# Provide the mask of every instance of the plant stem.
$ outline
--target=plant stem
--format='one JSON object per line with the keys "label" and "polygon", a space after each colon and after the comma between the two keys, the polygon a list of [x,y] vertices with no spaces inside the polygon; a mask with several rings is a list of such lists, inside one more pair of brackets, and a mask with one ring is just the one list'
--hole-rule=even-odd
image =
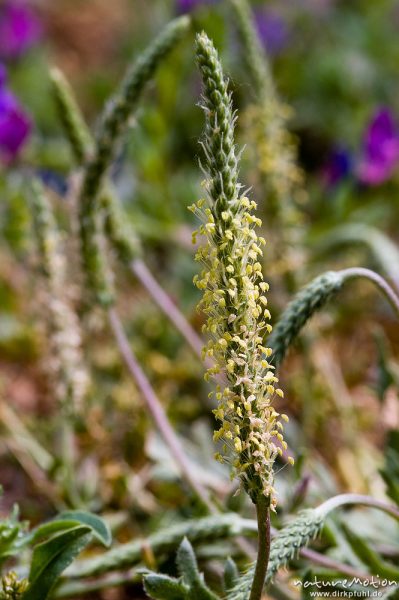
{"label": "plant stem", "polygon": [[349,494],[341,494],[333,497],[321,504],[316,510],[324,514],[326,514],[339,507],[358,504],[373,507],[383,511],[390,515],[394,518],[399,520],[399,509],[394,506],[373,498],[373,497],[365,495],[348,493]]}
{"label": "plant stem", "polygon": [[190,325],[187,320],[170,297],[158,283],[149,269],[141,259],[134,259],[130,264],[130,269],[135,275],[164,313],[169,319],[187,342],[197,356],[201,357],[201,354],[204,343],[199,336]]}
{"label": "plant stem", "polygon": [[114,308],[108,309],[108,316],[111,328],[113,332],[119,349],[126,365],[142,394],[148,408],[164,440],[180,470],[183,477],[192,489],[201,502],[211,514],[215,512],[215,508],[210,501],[207,493],[195,478],[192,467],[187,459],[183,449],[167,417],[161,404],[146,375],[139,364],[132,350],[118,315]]}
{"label": "plant stem", "polygon": [[364,581],[370,580],[371,575],[368,573],[359,571],[355,568],[343,563],[340,563],[333,559],[327,556],[325,556],[309,548],[302,548],[300,552],[301,557],[305,558],[317,565],[337,572]]}
{"label": "plant stem", "polygon": [[369,269],[360,267],[354,267],[340,271],[345,280],[355,278],[364,278],[368,279],[374,283],[385,296],[398,316],[399,318],[399,299],[395,292],[385,279],[375,272]]}
{"label": "plant stem", "polygon": [[258,527],[258,553],[254,577],[249,600],[260,600],[261,598],[269,560],[271,540],[270,533],[270,500],[260,493],[256,506]]}

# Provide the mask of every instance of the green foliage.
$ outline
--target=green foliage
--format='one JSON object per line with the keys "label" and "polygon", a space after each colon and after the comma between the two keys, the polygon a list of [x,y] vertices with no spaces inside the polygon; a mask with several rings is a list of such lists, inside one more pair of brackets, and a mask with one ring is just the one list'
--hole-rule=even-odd
{"label": "green foliage", "polygon": [[102,255],[100,239],[101,225],[97,211],[97,198],[104,175],[114,156],[116,145],[146,85],[152,77],[158,65],[169,53],[186,32],[189,26],[189,17],[181,17],[168,25],[158,37],[138,59],[129,70],[119,89],[106,107],[96,139],[94,156],[89,162],[86,168],[80,196],[79,215],[79,221],[84,269],[90,289],[98,302],[106,306],[112,303],[113,296],[107,274],[105,261]]}
{"label": "green foliage", "polygon": [[80,525],[84,525],[90,528],[92,534],[100,543],[106,547],[111,546],[112,537],[109,527],[105,521],[94,514],[78,510],[72,510],[68,511],[64,511],[58,515],[54,520],[40,525],[32,531],[32,541],[36,542],[41,539],[55,533]]}
{"label": "green foliage", "polygon": [[199,571],[195,555],[192,547],[187,538],[184,538],[177,552],[177,563],[178,569],[184,581],[189,588],[191,595],[199,600],[217,600],[217,596],[211,592],[204,582],[203,576]]}
{"label": "green foliage", "polygon": [[225,563],[224,570],[224,576],[223,580],[224,584],[224,588],[226,592],[234,587],[237,583],[240,576],[238,568],[236,564],[232,558],[229,556]]}
{"label": "green foliage", "polygon": [[[178,245],[185,240],[186,216],[179,220],[187,199],[191,202],[197,191],[197,184],[192,167],[193,148],[198,117],[191,105],[191,98],[185,92],[180,95],[177,84],[183,72],[192,68],[192,57],[175,54],[160,73],[155,98],[150,99],[140,131],[135,131],[134,148],[124,147],[126,171],[116,177],[114,183],[108,175],[113,164],[119,169],[121,162],[117,154],[119,144],[130,125],[130,117],[135,114],[139,98],[159,66],[189,28],[189,18],[183,17],[172,22],[138,59],[129,70],[123,82],[111,99],[100,121],[96,137],[92,136],[67,82],[59,71],[52,72],[53,91],[58,110],[58,115],[73,153],[76,166],[82,171],[83,183],[80,196],[79,221],[85,271],[91,294],[100,303],[107,306],[114,301],[112,285],[108,279],[108,262],[105,258],[102,244],[104,235],[123,263],[128,264],[141,253],[140,245],[129,225],[130,216],[135,214],[134,229],[148,236],[150,257],[173,289],[176,282],[169,276],[173,270],[179,273],[179,282],[190,277],[192,268],[186,249],[182,252]],[[384,11],[375,3],[338,3],[329,13],[305,14],[304,8],[288,7],[286,17],[296,33],[291,42],[292,48],[278,57],[275,65],[278,69],[278,87],[288,92],[296,105],[297,118],[295,124],[301,138],[301,156],[306,169],[308,157],[306,147],[310,137],[313,155],[320,154],[310,168],[310,202],[302,208],[310,223],[308,239],[320,230],[330,252],[330,260],[337,261],[335,249],[345,243],[366,245],[371,252],[372,259],[383,267],[394,283],[399,284],[398,250],[395,244],[382,230],[384,224],[394,233],[398,218],[390,195],[381,185],[374,199],[370,190],[356,186],[356,173],[351,173],[352,180],[342,194],[342,188],[326,189],[319,174],[327,151],[345,139],[353,148],[359,142],[367,113],[378,102],[393,102],[397,95],[386,74],[394,73],[398,61],[394,44],[396,31],[389,35],[390,23],[381,26],[382,13],[390,14],[394,7],[392,0],[384,0]],[[19,522],[17,509],[6,519],[0,522],[0,564],[22,552],[22,569],[30,547],[33,551],[29,580],[21,579],[12,571],[2,577],[0,588],[0,600],[43,600],[50,595],[65,568],[71,565],[69,572],[78,595],[106,585],[123,585],[132,574],[116,573],[109,576],[108,572],[117,571],[143,563],[143,548],[154,554],[158,563],[164,565],[184,536],[195,542],[201,542],[201,557],[223,558],[235,550],[229,539],[241,535],[253,535],[256,531],[256,522],[233,514],[222,514],[184,521],[151,533],[153,525],[159,522],[154,516],[160,499],[156,469],[150,473],[151,484],[148,488],[140,479],[140,510],[151,517],[145,525],[140,529],[146,537],[118,545],[107,552],[70,564],[90,541],[99,542],[108,548],[111,542],[110,532],[106,524],[96,516],[80,511],[67,511],[59,515],[52,521],[40,525],[28,534],[25,525]],[[235,114],[232,107],[231,97],[213,44],[205,34],[200,34],[197,46],[199,66],[205,83],[205,96],[203,100],[206,117],[206,128],[204,142],[206,172],[210,177],[210,185],[204,187],[214,202],[210,208],[210,235],[219,246],[224,245],[223,235],[231,231],[218,223],[217,218],[228,221],[234,213],[232,206],[239,199],[241,188],[238,182],[238,154],[234,141]],[[47,115],[47,104],[41,96],[40,72],[45,71],[35,60],[25,63],[22,56],[9,68],[16,92],[26,92],[27,98],[33,93],[29,108],[37,123],[35,139],[24,159],[8,166],[0,186],[5,198],[4,206],[0,210],[2,220],[0,227],[6,242],[2,265],[1,280],[8,276],[7,270],[14,271],[14,265],[8,256],[10,248],[20,257],[27,246],[26,207],[22,200],[17,169],[30,176],[40,171],[41,165],[59,170],[64,176],[69,166],[63,143],[53,138],[56,131]],[[273,132],[285,132],[286,116],[275,111],[278,103],[271,72],[246,0],[226,0],[225,7],[233,7],[244,50],[242,56],[254,88],[250,90],[233,76],[232,83],[235,105],[247,104],[247,95],[255,94],[256,101],[276,99],[276,106],[267,106],[267,110],[253,112],[252,123],[260,139],[271,152],[262,157],[270,160],[266,170],[263,164],[263,175],[269,187],[279,163],[284,164],[285,151],[295,157],[287,137],[281,136],[281,146],[273,146]],[[323,307],[341,288],[344,280],[340,273],[328,272],[315,280],[296,297],[283,314],[270,339],[270,345],[274,351],[274,367],[280,366],[288,349],[312,315]],[[179,579],[161,574],[150,573],[145,576],[145,590],[155,600],[216,600],[217,596],[207,587],[188,539],[183,540],[177,554]],[[335,530],[320,551],[328,557],[331,543],[331,557],[341,552],[340,560],[351,565],[362,565],[365,571],[392,578],[399,578],[398,569],[390,561],[391,548],[381,557],[375,549],[367,532],[363,531],[361,537],[345,524],[338,532],[339,544],[335,545]],[[272,544],[267,583],[271,581],[278,569],[296,558],[299,551],[320,533],[325,518],[330,509],[339,505],[332,503],[327,510],[305,510],[277,535]],[[180,378],[185,383],[187,378],[183,371],[169,366],[171,356],[159,358],[164,347],[176,349],[169,342],[171,336],[161,334],[149,353],[139,348],[148,369],[154,369],[154,379],[161,389],[165,405],[174,408],[168,388],[178,397],[190,400],[202,414],[203,407],[197,408],[197,385],[190,385],[194,392],[184,390],[184,394],[175,393]],[[42,190],[37,186],[32,206],[41,256],[41,267],[48,279],[60,273],[51,264],[51,252],[58,244],[56,225]],[[0,314],[0,339],[6,339],[11,324],[30,319],[29,303],[22,296],[27,272],[23,272],[24,264],[18,264],[14,281],[14,275],[9,279],[13,288],[12,303],[19,306],[6,306],[12,319]],[[381,472],[386,484],[388,494],[395,503],[399,503],[399,433],[393,430],[388,437],[385,454],[385,465]],[[51,477],[52,464],[47,466],[36,460],[30,451],[31,443],[23,442],[24,434],[4,423],[7,434],[6,444],[20,461],[32,475],[37,467],[47,476]],[[230,558],[225,564],[224,577],[224,588],[230,600],[247,600],[254,573],[253,565],[241,578],[235,562]],[[288,253],[281,256],[281,263],[273,265],[272,303],[281,304],[291,289],[289,285],[275,285],[274,278],[282,270],[298,271],[300,281],[306,280],[315,265],[312,262],[309,273],[303,264],[297,270],[297,264]],[[206,6],[198,9],[195,18],[196,24],[202,24],[208,12],[210,30],[214,30],[223,52],[227,49],[229,20],[217,13],[219,7]],[[380,344],[378,391],[381,403],[385,402],[386,390],[397,383],[395,357],[388,362],[384,347]],[[100,400],[98,404],[100,418],[104,417],[104,424],[94,423],[92,413],[88,423],[78,422],[88,441],[92,429],[98,427],[99,439],[106,439],[102,431],[114,430],[114,412],[104,410]],[[120,476],[115,486],[107,481],[107,490],[96,505],[109,509],[108,499],[114,509],[114,498],[121,489],[130,491],[132,474],[127,467]],[[323,464],[323,474],[315,477],[315,496],[333,493],[334,485],[330,483],[334,478]],[[115,367],[111,358],[112,365],[100,382],[100,397],[109,396],[110,385],[119,384],[120,371]],[[266,193],[265,230],[285,242],[285,226],[274,230],[270,199]],[[180,498],[181,494],[174,471],[167,483],[172,470],[162,465],[165,476],[160,485],[171,491],[171,497]],[[236,316],[233,303],[228,302],[228,330],[241,335],[242,323],[247,323],[247,315],[243,314],[242,322]],[[242,372],[232,372],[233,385],[245,387],[247,368],[253,362],[241,351]],[[89,112],[99,100],[82,83],[82,97],[93,95],[83,107],[91,120],[94,115]],[[256,187],[258,178],[264,188],[258,196],[263,199],[263,191],[267,188],[254,171],[262,169],[260,163],[255,167],[249,164],[250,172],[244,176]],[[303,400],[299,390],[301,382],[295,375],[291,386],[293,407]],[[247,303],[248,294],[240,288],[243,270],[238,269],[239,307],[244,314]],[[281,203],[283,217],[278,224],[287,223],[297,218],[297,213]],[[218,287],[224,294],[231,271],[237,266],[232,261],[218,283]],[[48,494],[51,502],[58,506],[60,501],[58,482],[49,486]],[[149,3],[156,17],[154,21],[156,27],[159,14],[163,19],[167,3]],[[41,381],[36,382],[37,366],[35,362],[23,369],[34,379],[34,387],[42,390]],[[378,55],[382,49],[380,34],[386,35],[390,59],[382,60]],[[173,506],[165,520],[171,515],[174,521],[181,508],[185,516],[190,514],[191,506]],[[238,232],[236,249],[243,249],[245,227],[241,223],[236,227]],[[245,441],[246,429],[252,418],[251,413],[242,427],[238,426],[234,431]],[[276,522],[285,521],[287,508],[282,493],[281,513],[276,516]],[[69,207],[69,195],[64,203],[55,197],[59,205],[59,213],[64,217]],[[227,446],[234,445],[241,458],[243,454],[240,438],[229,440]],[[292,430],[288,430],[290,447],[294,447],[296,423],[293,418]],[[243,120],[238,129],[239,135],[247,136],[250,125]],[[52,438],[51,423],[38,433],[40,437]],[[211,489],[216,499],[220,489],[222,498],[225,480]],[[381,231],[367,224],[352,224],[353,219],[364,219],[365,223],[377,223]],[[354,444],[362,454],[360,425]],[[318,571],[307,566],[304,578],[311,579]],[[126,436],[126,446],[139,444],[136,439],[132,444],[133,433],[129,431]],[[109,89],[110,83],[107,73],[101,75],[104,90]],[[124,465],[137,464],[129,449]],[[127,210],[121,213],[118,198],[120,190]],[[187,305],[194,304],[192,292],[187,284]],[[293,200],[301,208],[305,199],[299,193]],[[295,248],[299,256],[306,245],[302,239]],[[94,481],[101,467],[93,460]],[[317,428],[332,429],[320,418]],[[231,58],[232,73],[241,61]],[[8,375],[9,367],[7,363],[4,378],[8,394]],[[397,589],[388,591],[386,597],[398,597]],[[100,348],[101,359],[108,354],[109,347]],[[309,382],[305,393],[319,390]],[[169,369],[174,378],[171,386],[165,372]],[[73,185],[75,179],[72,174],[70,188],[71,196],[76,192]],[[90,346],[87,353],[91,361],[96,351]],[[248,247],[242,264],[253,269],[246,255]],[[303,222],[299,221],[290,225],[299,230]],[[328,573],[332,579],[337,575],[338,568]],[[220,275],[219,263],[211,275]],[[307,427],[300,421],[297,425],[306,433]],[[137,320],[130,324],[137,335]],[[181,263],[186,266],[182,277],[179,271]],[[120,298],[127,306],[132,297]],[[275,181],[283,182],[288,179],[284,174]],[[152,323],[145,323],[143,328],[154,329]],[[229,339],[218,336],[224,346]],[[393,177],[391,182],[393,192],[397,183]],[[142,36],[137,29],[133,41]],[[152,346],[147,338],[141,346]],[[101,385],[108,376],[110,381],[105,387]],[[65,331],[60,327],[57,332],[58,338]],[[131,167],[132,152],[134,156],[134,173]],[[218,261],[223,253],[223,249],[218,248]],[[347,254],[344,260],[352,260],[353,254]],[[309,413],[305,400],[303,414]],[[284,594],[284,590],[277,589],[276,596]],[[260,429],[266,433],[264,424],[261,420]],[[11,314],[21,311],[22,318]],[[318,468],[312,466],[312,478]],[[2,364],[5,353],[1,344]],[[246,210],[246,220],[253,218]],[[111,427],[107,413],[112,413]],[[202,475],[208,485],[204,467]],[[127,504],[122,501],[119,507],[126,508]],[[141,15],[136,18],[140,29]],[[215,233],[212,227],[215,220],[217,225]],[[1,290],[3,302],[7,295]],[[83,578],[97,576],[86,582]],[[320,439],[318,429],[314,438]],[[377,97],[370,90],[378,90]],[[138,346],[142,342],[136,334]],[[140,429],[140,443],[144,437]],[[187,428],[191,428],[191,423],[184,423]],[[96,75],[97,89],[100,77]],[[22,278],[17,271],[21,266]],[[34,460],[32,471],[29,462]],[[66,332],[73,333],[67,325]],[[210,315],[215,316],[213,306]],[[356,460],[357,456],[354,450],[352,455]],[[367,468],[367,480],[371,474]],[[152,4],[161,6],[153,9]],[[213,485],[211,475],[209,486]],[[254,391],[259,392],[260,384]],[[386,20],[394,23],[394,18]],[[361,157],[356,156],[356,164]],[[150,105],[154,100],[157,106]]]}
{"label": "green foliage", "polygon": [[29,575],[27,590],[23,594],[20,600],[45,600],[48,596],[62,573],[72,562],[75,558],[90,542],[93,536],[104,545],[108,546],[111,542],[111,536],[108,527],[103,520],[92,514],[81,511],[68,511],[60,515],[52,521],[37,528],[29,538],[33,544],[38,540],[44,537],[49,537],[46,541],[34,546]]}
{"label": "green foliage", "polygon": [[377,354],[377,379],[375,385],[376,394],[380,402],[383,404],[387,390],[395,383],[395,378],[390,367],[390,353],[387,344],[386,338],[382,332],[376,332],[375,337],[374,335]]}
{"label": "green foliage", "polygon": [[273,350],[273,363],[277,367],[282,363],[289,347],[293,343],[308,320],[327,303],[332,296],[341,289],[343,282],[342,276],[338,273],[332,271],[323,274],[315,279],[301,291],[297,295],[284,311],[274,328],[269,340],[269,344]]}
{"label": "green foliage", "polygon": [[346,539],[349,543],[351,548],[355,554],[367,568],[370,573],[377,576],[382,579],[395,580],[399,582],[399,569],[388,563],[381,558],[376,551],[372,549],[370,542],[367,542],[352,530],[345,522],[342,526]]}
{"label": "green foliage", "polygon": [[[281,530],[278,534],[272,541],[269,562],[266,579],[266,583],[270,583],[279,568],[285,565],[298,554],[299,550],[305,546],[312,540],[318,536],[324,524],[325,516],[317,510],[308,509],[304,511],[291,523]],[[251,588],[255,570],[255,565],[252,565],[231,590],[228,595],[228,600],[247,600]]]}
{"label": "green foliage", "polygon": [[[315,509],[305,509],[290,523],[279,532],[276,537],[272,540],[268,568],[265,583],[270,583],[279,569],[284,566],[298,555],[299,551],[320,534],[326,519],[330,512],[346,504],[361,503],[366,497],[342,494],[331,498]],[[251,588],[255,570],[255,564],[253,564],[228,594],[228,600],[247,600]],[[355,545],[368,565],[372,563],[374,568],[379,564],[388,576],[388,571],[395,579],[395,574],[390,565],[384,564],[376,554],[362,541],[347,531],[352,536],[349,543]],[[388,506],[376,504],[376,508],[389,512],[394,518],[399,519],[399,514],[394,508],[393,512]]]}
{"label": "green foliage", "polygon": [[[195,519],[187,520],[156,532],[146,538],[145,543],[157,556],[162,556],[174,550],[185,536],[193,543],[214,541],[220,538],[252,534],[256,532],[256,521],[248,519],[244,519],[232,512]],[[70,569],[71,577],[85,577],[98,575],[132,566],[140,562],[142,558],[143,540],[139,539],[114,547],[103,555],[81,561]]]}
{"label": "green foliage", "polygon": [[189,587],[182,581],[163,575],[151,573],[144,577],[144,588],[149,597],[155,600],[187,600],[190,598],[189,593]]}
{"label": "green foliage", "polygon": [[387,487],[387,495],[394,501],[396,505],[399,505],[399,430],[393,430],[389,432],[385,454],[385,465],[380,471]]}
{"label": "green foliage", "polygon": [[218,597],[206,586],[203,576],[199,571],[197,561],[192,547],[187,538],[184,538],[179,547],[177,554],[177,564],[181,579],[179,580],[161,575],[151,574],[144,576],[144,585],[147,592],[153,600],[187,600],[194,598],[197,600],[218,600]]}
{"label": "green foliage", "polygon": [[[92,152],[94,141],[89,130],[69,84],[62,72],[57,69],[53,69],[50,74],[57,111],[67,139],[70,145],[76,162],[78,166],[83,165],[85,160]],[[132,227],[129,227],[119,205],[119,201],[109,181],[101,192],[99,206],[104,212],[104,225],[105,233],[123,263],[128,264],[141,253],[140,243]]]}
{"label": "green foliage", "polygon": [[91,528],[83,525],[74,526],[56,535],[47,541],[40,544],[35,547],[33,553],[29,575],[29,586],[26,592],[22,595],[22,600],[45,600],[54,586],[61,574],[71,563],[75,558],[86,546],[90,542],[91,536]]}
{"label": "green foliage", "polygon": [[68,81],[59,69],[53,68],[50,73],[50,77],[54,99],[57,109],[57,113],[73,152],[75,159],[78,164],[83,164],[85,160],[93,150],[93,143],[89,129],[86,125],[84,118],[76,102],[71,88]]}
{"label": "green foliage", "polygon": [[374,226],[357,223],[351,223],[330,229],[328,235],[324,235],[318,246],[321,249],[326,249],[334,250],[343,246],[360,244],[368,248],[373,257],[388,276],[395,282],[399,283],[399,251],[397,245],[383,232]]}
{"label": "green foliage", "polygon": [[20,521],[19,518],[19,509],[17,505],[14,505],[11,513],[7,518],[0,521],[0,566],[10,557],[14,556],[18,553],[26,535],[27,524]]}

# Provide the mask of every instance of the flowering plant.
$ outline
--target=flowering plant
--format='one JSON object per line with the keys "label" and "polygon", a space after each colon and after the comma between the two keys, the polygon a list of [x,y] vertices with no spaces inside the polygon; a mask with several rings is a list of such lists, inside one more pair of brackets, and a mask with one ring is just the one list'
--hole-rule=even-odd
{"label": "flowering plant", "polygon": [[[5,67],[0,70],[0,149],[12,179],[18,171],[26,178],[23,198],[30,213],[34,242],[23,257],[30,273],[34,271],[43,326],[40,350],[54,413],[47,421],[56,431],[54,447],[49,435],[36,435],[31,424],[24,424],[10,402],[0,402],[0,420],[6,433],[5,444],[54,505],[55,517],[36,527],[20,521],[17,508],[0,521],[1,600],[30,600],[100,594],[108,587],[137,586],[154,600],[261,600],[266,585],[272,598],[291,598],[292,580],[306,589],[312,580],[325,586],[330,579],[341,586],[343,574],[396,595],[399,576],[393,544],[394,528],[380,528],[384,543],[372,547],[367,527],[349,526],[349,519],[330,519],[337,509],[365,506],[398,521],[398,503],[397,439],[393,436],[380,477],[386,482],[386,498],[380,499],[381,485],[374,494],[340,492],[317,461],[320,477],[328,482],[314,493],[312,476],[302,471],[302,429],[297,427],[290,371],[281,365],[307,323],[356,279],[374,284],[397,319],[399,312],[397,255],[394,243],[367,225],[345,234],[367,242],[390,276],[391,284],[371,269],[350,266],[318,275],[301,290],[309,243],[307,192],[302,171],[298,166],[297,140],[288,130],[289,112],[281,102],[265,50],[269,47],[265,12],[252,12],[244,0],[206,3],[208,9],[196,11],[197,2],[181,2],[173,5],[181,15],[167,24],[143,52],[136,56],[105,106],[92,134],[67,79],[59,68],[50,69],[50,89],[73,169],[61,190],[53,187],[35,155],[18,167],[17,159],[31,132],[32,124],[7,81]],[[197,321],[186,319],[175,298],[161,286],[159,273],[146,250],[148,223],[131,217],[116,172],[125,166],[127,131],[140,119],[139,102],[154,77],[170,103],[171,87],[164,85],[164,67],[173,71],[184,51],[196,58],[203,88],[200,104],[206,124],[201,139],[202,197],[189,207],[201,224],[192,236],[200,269],[193,280],[200,293]],[[182,436],[169,416],[164,387],[165,373],[181,360],[179,355],[163,356],[156,338],[156,352],[149,355],[139,342],[155,333],[154,319],[128,329],[123,323],[131,306],[130,279],[151,301],[192,352],[188,358],[204,362],[208,401],[201,406],[205,429],[189,429],[192,439]],[[196,33],[195,52],[181,45],[203,16],[206,30],[207,18],[224,7],[231,9],[250,83],[250,106],[239,106],[213,40],[204,31]],[[358,178],[371,186],[390,177],[397,162],[397,134],[391,114],[385,108],[374,117],[367,133]],[[343,378],[323,344],[314,347],[315,332],[302,335],[305,359],[299,387],[318,401],[324,379],[338,396],[346,394]],[[20,3],[21,43],[6,68],[37,38],[28,6]],[[380,397],[398,375],[379,339]],[[159,162],[162,197],[157,209],[178,194],[177,179]],[[153,422],[158,435],[144,442],[142,422],[132,433],[132,403],[138,420],[141,414]],[[157,524],[154,532],[141,539],[129,524],[136,511],[136,527],[145,515]],[[111,546],[111,529],[123,528],[121,542],[108,550],[78,556],[90,544]],[[343,429],[355,457],[362,459],[348,424],[353,415],[341,402]],[[143,446],[149,460],[132,473],[131,445]],[[154,158],[139,136],[135,140],[136,159],[152,164]],[[344,165],[338,160],[327,174],[330,189],[337,186]],[[124,460],[116,461],[118,435],[127,428]],[[179,500],[169,509],[159,488],[164,485]],[[156,237],[160,249],[171,245],[166,226]],[[248,171],[255,186],[245,187],[247,156],[253,160]],[[249,139],[249,148],[239,150],[238,138]],[[337,417],[331,410],[326,421],[330,430]],[[0,8],[0,23],[14,14]],[[214,446],[205,436],[210,426],[214,430]],[[154,519],[157,509],[167,510],[165,519]],[[176,385],[172,394],[186,398],[185,391]],[[201,438],[201,459],[196,452],[195,437]],[[120,386],[115,394],[109,393],[111,379]],[[149,127],[162,129],[153,113]],[[122,488],[125,500],[118,505],[116,496]],[[306,548],[319,536],[323,544]],[[191,268],[190,254],[184,245],[184,255]],[[123,387],[125,372],[133,380]],[[199,384],[191,395],[201,396]],[[272,327],[272,314],[281,314]]]}

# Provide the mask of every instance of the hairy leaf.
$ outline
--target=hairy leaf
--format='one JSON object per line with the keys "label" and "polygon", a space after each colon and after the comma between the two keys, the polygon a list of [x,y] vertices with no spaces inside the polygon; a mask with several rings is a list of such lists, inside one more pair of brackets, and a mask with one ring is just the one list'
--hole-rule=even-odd
{"label": "hairy leaf", "polygon": [[224,586],[226,591],[233,588],[239,580],[239,572],[236,564],[234,560],[230,557],[225,561],[224,574]]}
{"label": "hairy leaf", "polygon": [[189,600],[189,587],[183,582],[165,575],[161,575],[152,573],[144,577],[144,588],[149,597],[155,600]]}
{"label": "hairy leaf", "polygon": [[198,600],[217,600],[217,596],[207,587],[203,579],[203,575],[199,573],[198,567],[194,551],[188,539],[184,538],[178,550],[177,557],[177,563],[179,571],[185,582],[189,587],[192,598],[196,598]]}

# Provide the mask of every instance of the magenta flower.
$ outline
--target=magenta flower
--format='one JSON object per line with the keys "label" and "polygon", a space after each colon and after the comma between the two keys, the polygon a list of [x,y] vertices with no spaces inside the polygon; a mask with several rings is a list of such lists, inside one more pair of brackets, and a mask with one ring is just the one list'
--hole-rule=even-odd
{"label": "magenta flower", "polygon": [[28,5],[26,1],[22,0],[5,0],[0,9],[0,58],[4,60],[10,60],[17,59],[29,49],[40,39],[42,31],[41,24],[35,12]]}
{"label": "magenta flower", "polygon": [[32,128],[32,124],[30,119],[21,106],[18,100],[15,96],[6,86],[6,79],[4,66],[0,64],[0,158],[3,163],[10,164],[18,155],[29,137]]}
{"label": "magenta flower", "polygon": [[265,48],[270,54],[275,55],[279,53],[287,44],[289,40],[290,34],[288,26],[285,20],[275,11],[269,8],[258,8],[254,13],[256,25],[260,40]]}
{"label": "magenta flower", "polygon": [[358,169],[358,177],[361,183],[372,186],[378,185],[389,179],[397,165],[399,160],[399,133],[394,121],[391,111],[387,108],[380,108],[375,113],[367,129],[363,145],[363,153]]}

